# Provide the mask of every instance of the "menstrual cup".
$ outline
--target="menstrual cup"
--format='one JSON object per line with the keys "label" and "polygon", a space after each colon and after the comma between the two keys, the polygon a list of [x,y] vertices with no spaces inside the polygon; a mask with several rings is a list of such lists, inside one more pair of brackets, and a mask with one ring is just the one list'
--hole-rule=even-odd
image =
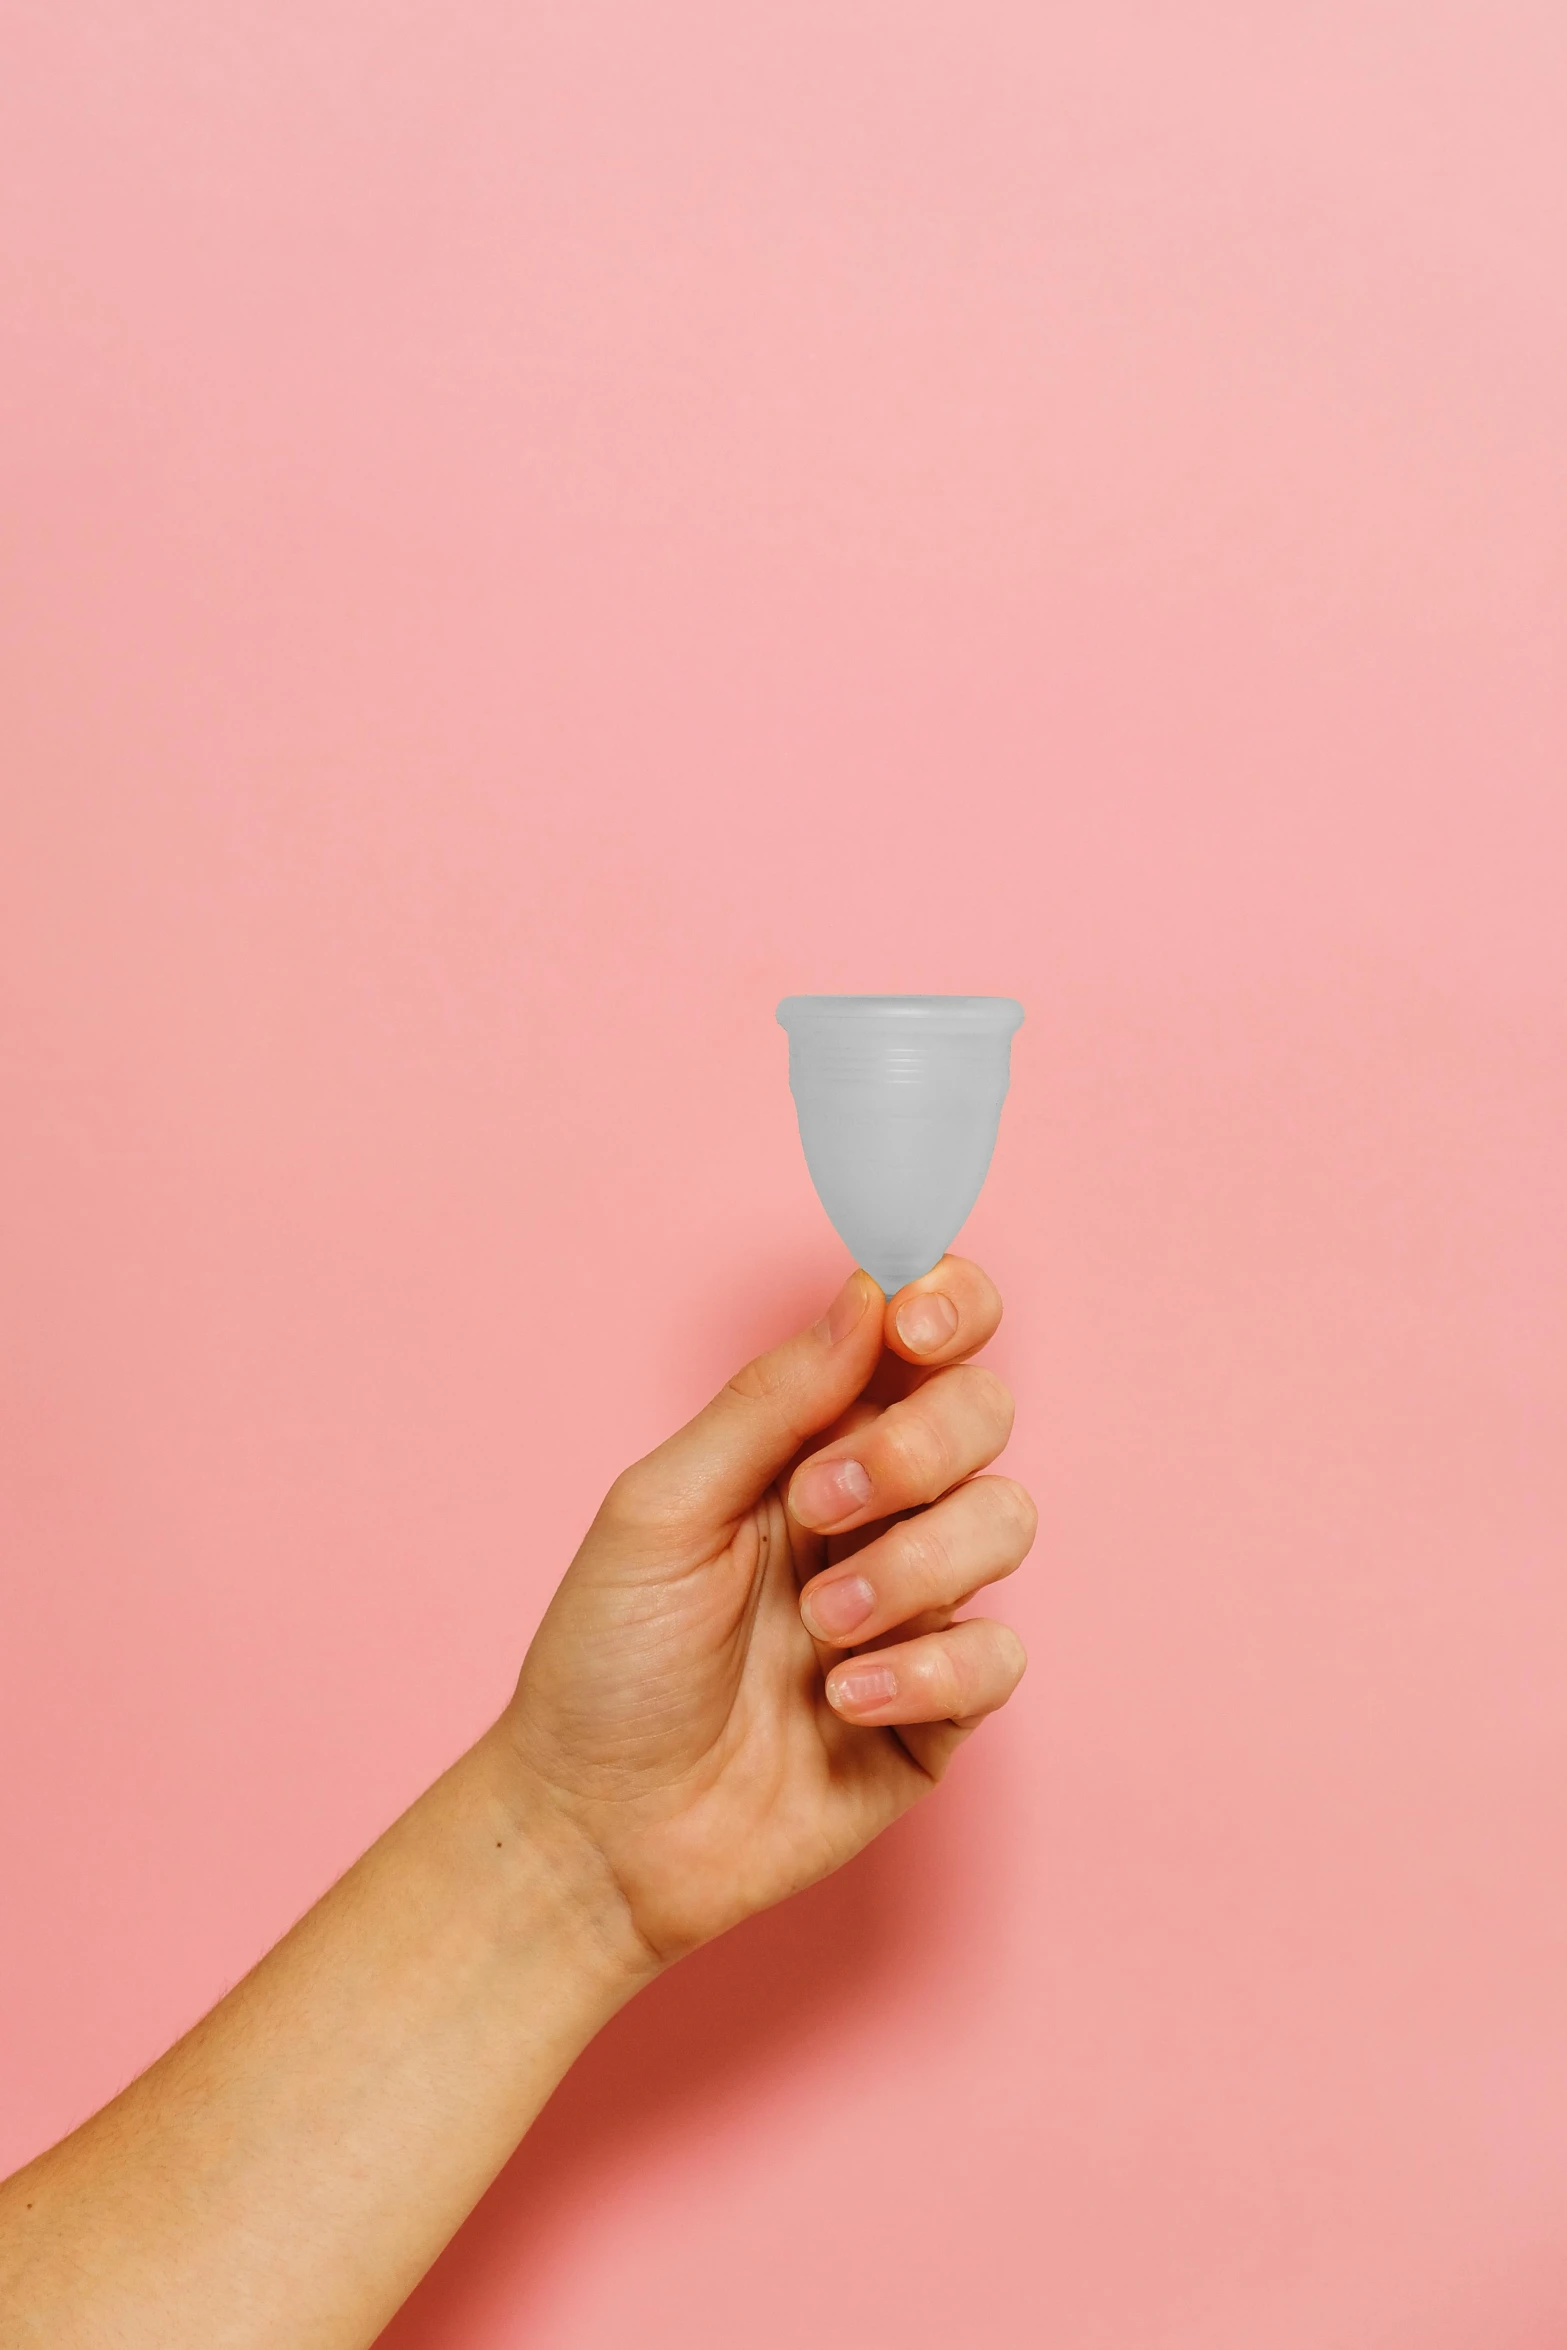
{"label": "menstrual cup", "polygon": [[1008,1084],[1010,1037],[1025,1017],[1021,1005],[1009,998],[948,996],[791,996],[779,1003],[776,1016],[790,1037],[790,1081],[807,1165],[822,1206],[856,1260],[889,1295],[937,1263],[970,1213],[986,1177]]}

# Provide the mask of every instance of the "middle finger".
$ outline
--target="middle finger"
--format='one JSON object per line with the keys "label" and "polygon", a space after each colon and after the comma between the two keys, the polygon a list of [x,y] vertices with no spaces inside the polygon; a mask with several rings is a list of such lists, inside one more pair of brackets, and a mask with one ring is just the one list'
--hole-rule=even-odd
{"label": "middle finger", "polygon": [[805,1461],[791,1479],[787,1506],[798,1524],[816,1533],[841,1533],[899,1511],[927,1504],[996,1458],[1010,1435],[1014,1407],[1010,1392],[996,1374],[978,1365],[957,1365],[930,1378],[911,1397],[891,1405],[863,1427],[841,1436]]}

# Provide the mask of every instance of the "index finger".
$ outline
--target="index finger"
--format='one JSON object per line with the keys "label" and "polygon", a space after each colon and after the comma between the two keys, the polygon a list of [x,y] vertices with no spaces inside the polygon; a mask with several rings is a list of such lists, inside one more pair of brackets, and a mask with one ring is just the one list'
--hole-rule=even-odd
{"label": "index finger", "polygon": [[976,1353],[993,1336],[1002,1316],[1002,1300],[995,1285],[977,1263],[948,1254],[928,1273],[902,1287],[885,1303],[883,1333],[885,1352],[869,1390],[875,1401],[895,1401],[922,1383],[905,1365],[920,1373],[946,1367]]}

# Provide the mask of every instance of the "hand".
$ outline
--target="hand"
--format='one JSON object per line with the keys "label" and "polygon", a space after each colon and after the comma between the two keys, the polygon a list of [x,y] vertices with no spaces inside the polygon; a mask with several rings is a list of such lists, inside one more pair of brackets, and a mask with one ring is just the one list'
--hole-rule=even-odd
{"label": "hand", "polygon": [[616,1481],[545,1615],[509,1709],[182,2041],[83,2127],[0,2187],[0,2337],[176,2350],[221,2342],[251,2350],[304,2342],[344,2350],[371,2340],[485,2188],[582,2046],[661,1965],[843,1862],[939,1779],[961,1739],[1012,1692],[1024,1665],[1015,1635],[953,1611],[1024,1557],[1035,1529],[1032,1503],[1010,1479],[980,1476],[1010,1432],[1012,1400],[993,1374],[963,1362],[996,1328],[1000,1300],[976,1266],[951,1258],[891,1301],[857,1272],[820,1323],[746,1367],[693,1422]]}
{"label": "hand", "polygon": [[1037,1519],[1029,1494],[1010,1478],[980,1476],[1011,1432],[1013,1399],[994,1373],[964,1361],[995,1332],[1001,1300],[979,1267],[950,1256],[889,1302],[866,1273],[854,1273],[821,1322],[746,1366],[693,1421],[616,1480],[545,1615],[503,1724],[534,1792],[593,1849],[648,1966],[660,1966],[841,1865],[940,1779],[960,1742],[1013,1692],[1026,1663],[1018,1636],[1000,1623],[953,1617],[965,1600],[1022,1562]]}

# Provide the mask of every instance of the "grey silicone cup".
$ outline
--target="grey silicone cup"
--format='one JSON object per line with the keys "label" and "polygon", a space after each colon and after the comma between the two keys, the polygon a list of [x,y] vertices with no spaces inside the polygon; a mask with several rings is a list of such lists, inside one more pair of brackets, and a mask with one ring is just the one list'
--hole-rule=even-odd
{"label": "grey silicone cup", "polygon": [[1010,1073],[1010,1038],[1024,1018],[1022,1006],[1010,998],[944,996],[791,996],[779,1003],[776,1016],[790,1037],[790,1078],[807,1165],[822,1205],[853,1256],[888,1295],[935,1266],[971,1212],[988,1172]]}

